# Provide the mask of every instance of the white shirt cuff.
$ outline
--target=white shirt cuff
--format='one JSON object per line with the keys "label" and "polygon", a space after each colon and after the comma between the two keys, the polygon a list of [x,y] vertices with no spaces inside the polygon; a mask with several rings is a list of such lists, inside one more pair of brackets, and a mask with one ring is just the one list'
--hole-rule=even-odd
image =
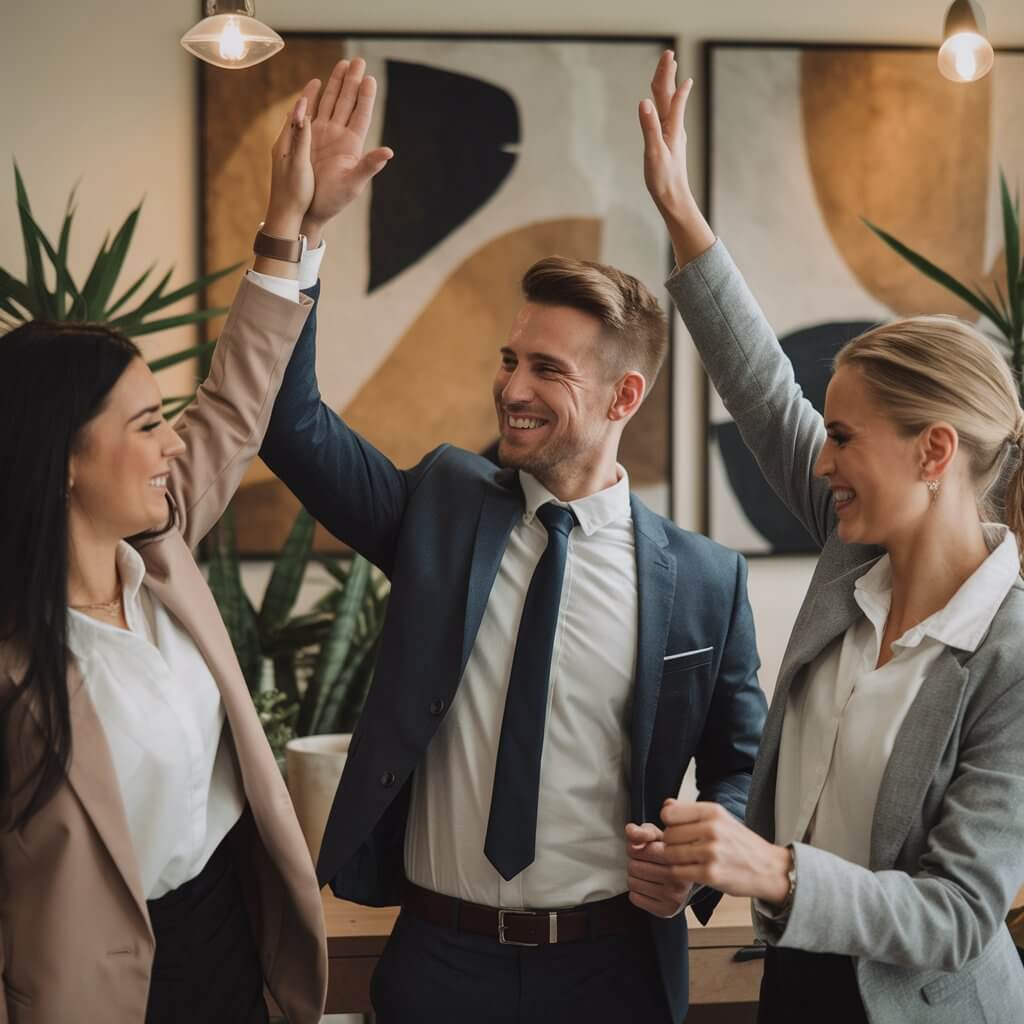
{"label": "white shirt cuff", "polygon": [[300,301],[300,286],[298,280],[260,273],[250,269],[246,276],[254,284],[272,293],[296,303]]}
{"label": "white shirt cuff", "polygon": [[316,284],[325,250],[325,243],[322,239],[317,249],[305,251],[299,266],[298,280],[268,275],[252,270],[247,271],[247,278],[257,285],[273,293],[297,303],[301,289],[307,289]]}
{"label": "white shirt cuff", "polygon": [[299,269],[298,282],[300,289],[304,290],[313,287],[316,283],[319,277],[321,263],[325,252],[325,242],[322,238],[319,246],[315,249],[306,251],[302,258]]}

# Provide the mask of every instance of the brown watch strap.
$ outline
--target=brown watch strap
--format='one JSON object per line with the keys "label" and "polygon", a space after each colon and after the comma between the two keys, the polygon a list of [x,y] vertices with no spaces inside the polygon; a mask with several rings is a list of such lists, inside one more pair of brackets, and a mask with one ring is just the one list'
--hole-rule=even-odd
{"label": "brown watch strap", "polygon": [[292,263],[300,263],[302,254],[304,240],[302,235],[295,239],[283,239],[269,235],[259,230],[254,238],[253,250],[256,255]]}

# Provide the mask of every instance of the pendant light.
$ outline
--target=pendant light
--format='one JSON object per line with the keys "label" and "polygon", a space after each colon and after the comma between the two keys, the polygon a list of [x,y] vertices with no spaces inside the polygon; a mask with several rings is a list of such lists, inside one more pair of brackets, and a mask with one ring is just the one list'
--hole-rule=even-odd
{"label": "pendant light", "polygon": [[994,62],[993,48],[986,36],[987,31],[984,12],[977,0],[954,0],[947,13],[943,33],[943,42],[938,55],[938,64],[941,74],[949,80],[960,83],[977,81],[990,71]]}
{"label": "pendant light", "polygon": [[279,35],[254,17],[254,0],[205,0],[204,7],[205,17],[181,37],[181,46],[200,59],[221,68],[236,69],[249,67],[269,58],[281,50],[285,44]]}

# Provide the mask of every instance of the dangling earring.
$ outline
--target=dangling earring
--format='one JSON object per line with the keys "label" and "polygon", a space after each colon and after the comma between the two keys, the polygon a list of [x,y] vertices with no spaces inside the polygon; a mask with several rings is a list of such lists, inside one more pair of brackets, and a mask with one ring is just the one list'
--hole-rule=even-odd
{"label": "dangling earring", "polygon": [[939,492],[940,486],[940,479],[931,479],[926,481],[926,486],[929,492],[931,500],[935,501]]}

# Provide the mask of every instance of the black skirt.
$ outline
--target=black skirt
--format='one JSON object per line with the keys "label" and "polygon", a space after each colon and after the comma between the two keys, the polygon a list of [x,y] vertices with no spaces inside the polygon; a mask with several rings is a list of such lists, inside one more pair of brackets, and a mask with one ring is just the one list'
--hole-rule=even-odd
{"label": "black skirt", "polygon": [[229,840],[225,838],[198,876],[159,898],[147,902],[156,943],[145,1024],[267,1024],[269,1018],[263,995],[264,983],[256,946],[244,904]]}
{"label": "black skirt", "polygon": [[764,1024],[869,1024],[860,994],[853,959],[847,956],[811,953],[800,950],[767,946],[757,1022]]}

